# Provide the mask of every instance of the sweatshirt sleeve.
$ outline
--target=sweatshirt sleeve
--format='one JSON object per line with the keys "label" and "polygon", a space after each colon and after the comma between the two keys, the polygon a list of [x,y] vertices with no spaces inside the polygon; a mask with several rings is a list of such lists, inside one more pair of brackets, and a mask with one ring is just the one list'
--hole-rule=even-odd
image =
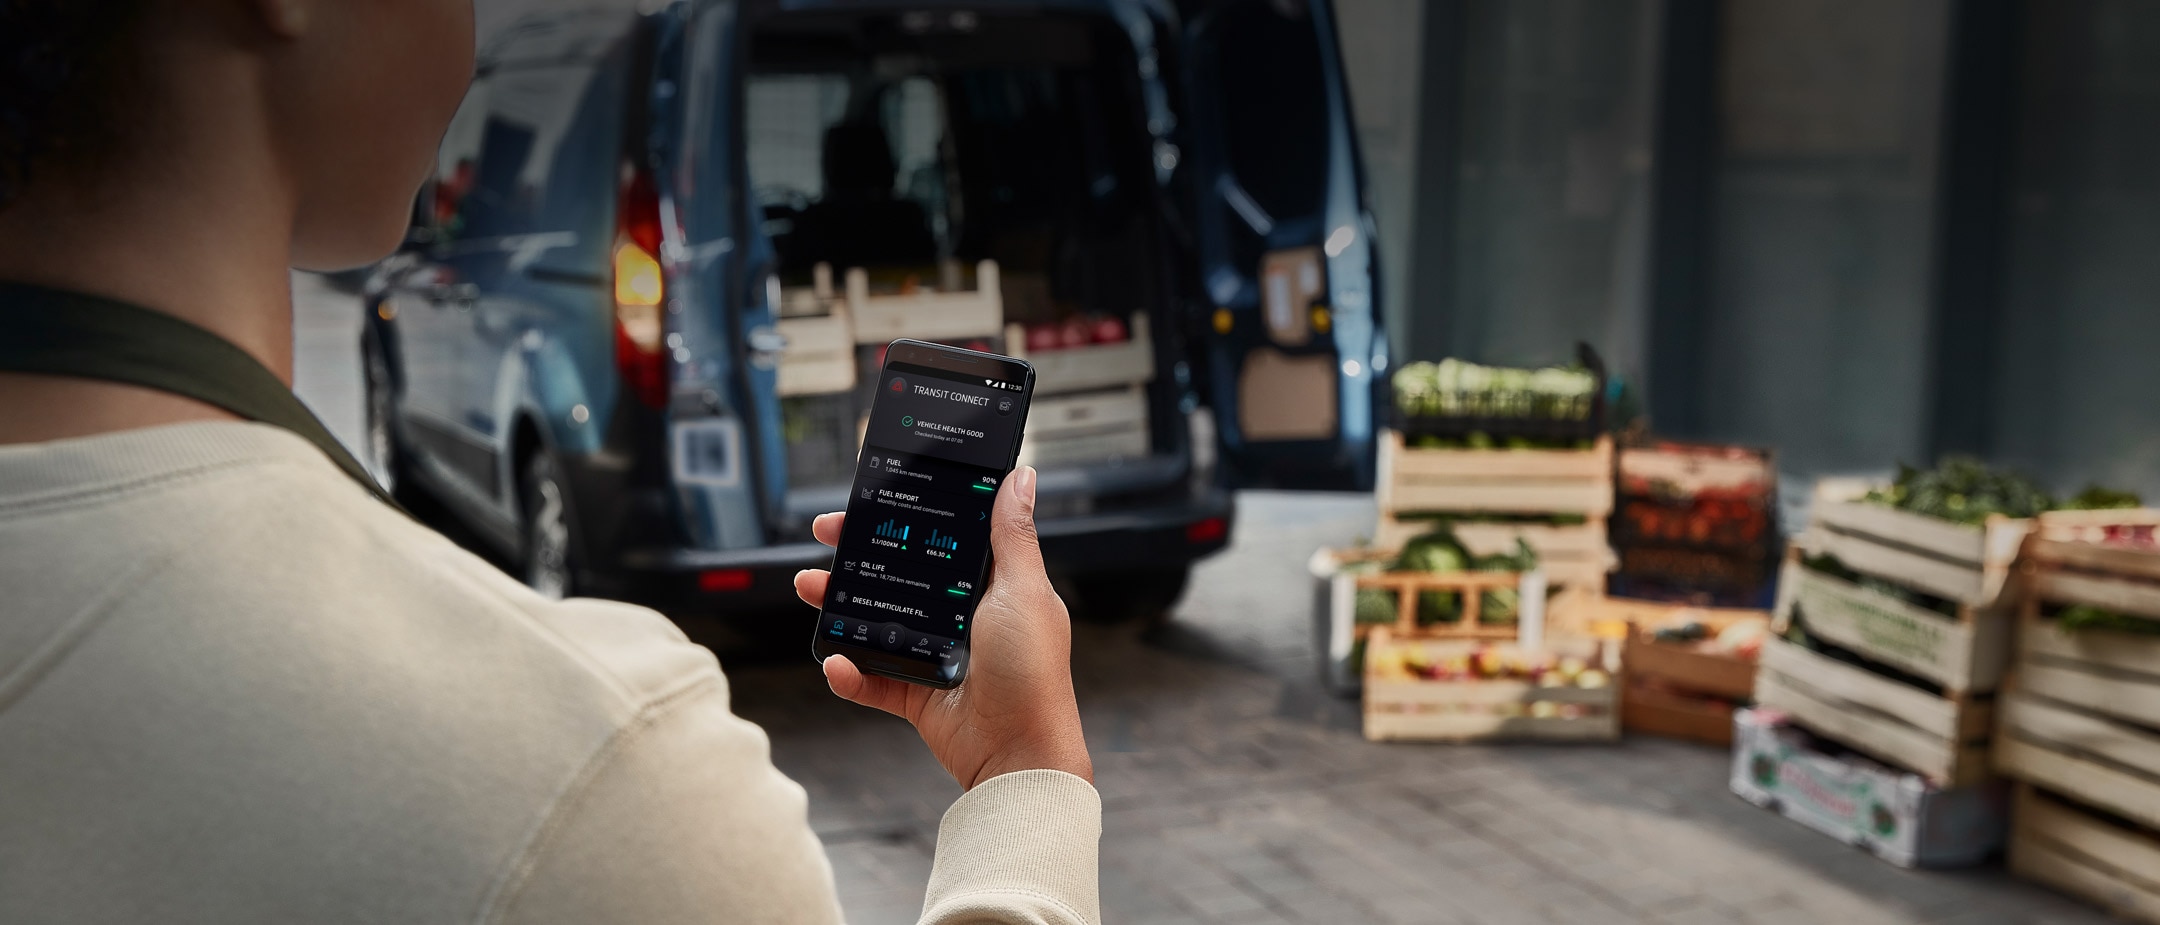
{"label": "sweatshirt sleeve", "polygon": [[[830,864],[807,819],[807,795],[772,764],[766,734],[729,710],[724,679],[715,671],[702,681],[650,704],[620,730],[567,788],[491,901],[488,921],[520,925],[587,923],[838,923],[842,918]],[[1000,775],[964,794],[943,817],[922,921],[939,925],[1006,923],[1094,925],[1099,922],[1097,854],[1101,823],[1099,796],[1090,784],[1065,772],[1038,770]]]}
{"label": "sweatshirt sleeve", "polygon": [[702,682],[647,706],[601,749],[540,827],[520,864],[506,876],[489,921],[527,925],[612,922],[654,925],[697,922],[836,923],[842,920],[830,865],[807,820],[805,791],[772,766],[766,734],[729,710],[724,679],[715,670]]}
{"label": "sweatshirt sleeve", "polygon": [[922,920],[923,925],[973,925],[977,923],[1026,923],[1030,925],[1092,925],[1099,922],[1098,848],[1101,831],[1101,807],[1098,792],[1087,782],[1063,771],[1035,770],[1004,774],[978,785],[958,799],[943,817]]}

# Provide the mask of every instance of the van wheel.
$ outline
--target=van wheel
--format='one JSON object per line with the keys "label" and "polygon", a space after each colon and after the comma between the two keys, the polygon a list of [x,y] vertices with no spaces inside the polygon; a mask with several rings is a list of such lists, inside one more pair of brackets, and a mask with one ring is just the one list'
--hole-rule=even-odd
{"label": "van wheel", "polygon": [[364,462],[391,497],[409,510],[415,508],[416,488],[410,474],[410,458],[398,441],[396,426],[396,400],[388,362],[378,338],[371,331],[362,337],[364,404]]}
{"label": "van wheel", "polygon": [[1151,627],[1168,622],[1189,581],[1190,566],[1173,567],[1090,574],[1078,577],[1073,581],[1077,604],[1073,609],[1075,616],[1086,622],[1110,624],[1139,623]]}
{"label": "van wheel", "polygon": [[520,575],[528,586],[550,599],[561,599],[572,595],[575,589],[574,546],[568,504],[568,493],[557,465],[545,451],[535,451],[525,460],[519,485],[521,537]]}

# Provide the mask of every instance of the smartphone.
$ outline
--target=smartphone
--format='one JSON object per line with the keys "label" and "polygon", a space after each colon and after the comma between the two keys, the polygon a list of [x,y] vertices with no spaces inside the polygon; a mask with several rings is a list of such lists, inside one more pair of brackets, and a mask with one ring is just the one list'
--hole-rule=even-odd
{"label": "smartphone", "polygon": [[1017,461],[1034,381],[1034,369],[1023,360],[907,339],[892,341],[876,383],[841,534],[813,640],[813,656],[819,661],[839,653],[867,672],[940,689],[956,687],[966,677],[971,625],[990,571],[990,520],[992,504]]}

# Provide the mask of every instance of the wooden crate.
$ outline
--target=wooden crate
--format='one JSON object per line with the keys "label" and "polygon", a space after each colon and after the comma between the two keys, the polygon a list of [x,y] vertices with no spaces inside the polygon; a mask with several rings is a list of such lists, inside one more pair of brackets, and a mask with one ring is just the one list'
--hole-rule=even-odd
{"label": "wooden crate", "polygon": [[2160,833],[2101,817],[2025,784],[2017,787],[2007,858],[2009,868],[2015,876],[2042,883],[2094,902],[2125,918],[2160,925]]}
{"label": "wooden crate", "polygon": [[[1354,609],[1354,590],[1381,589],[1394,593],[1397,600],[1397,621],[1392,625],[1395,639],[1426,639],[1516,640],[1536,645],[1542,638],[1545,580],[1541,573],[1487,572],[1426,573],[1422,572],[1379,572],[1344,576],[1352,592],[1345,604]],[[1459,618],[1454,622],[1419,625],[1416,606],[1421,592],[1455,592],[1460,598]],[[1511,625],[1480,623],[1483,592],[1497,589],[1514,589],[1518,592],[1517,621]],[[1356,626],[1357,635],[1368,636],[1374,625]]]}
{"label": "wooden crate", "polygon": [[1589,450],[1428,449],[1407,447],[1400,432],[1389,430],[1382,433],[1379,444],[1381,478],[1375,495],[1383,514],[1438,513],[1576,514],[1602,522],[1613,511],[1613,445],[1609,437],[1600,437]]}
{"label": "wooden crate", "polygon": [[1754,691],[1758,703],[1784,711],[1805,728],[1891,764],[1920,774],[1943,787],[1976,784],[1988,776],[1988,755],[1985,740],[1993,725],[1993,700],[1957,691],[1943,696],[1816,653],[1776,637],[1766,641]]}
{"label": "wooden crate", "polygon": [[1968,526],[1860,500],[1871,484],[1847,480],[1822,480],[1811,502],[1809,527],[1795,543],[1811,555],[1832,555],[1855,571],[1975,608],[1994,607],[2032,521],[1993,516],[1982,526]]}
{"label": "wooden crate", "polygon": [[1616,461],[1616,500],[1610,539],[1618,555],[1614,588],[1617,593],[1687,594],[1736,606],[1750,606],[1773,587],[1779,546],[1776,467],[1770,451],[1748,447],[1658,441],[1620,448]]}
{"label": "wooden crate", "polygon": [[[1949,787],[1978,783],[1990,774],[1986,741],[1993,728],[1993,697],[2008,665],[2014,616],[2005,592],[2016,555],[2033,522],[1995,516],[1982,526],[1962,525],[1861,500],[1870,483],[1827,479],[1817,485],[1807,531],[1795,541],[1781,579],[1774,623],[1781,633],[1798,613],[1809,635],[1941,686],[1940,694],[1779,641],[1766,647],[1757,700],[1788,712],[1807,729]],[[1801,565],[1808,555],[1831,555],[1856,572],[1955,603],[1957,615],[1948,616]]]}
{"label": "wooden crate", "polygon": [[[2034,613],[2027,613],[2013,685],[2021,693],[2035,695],[2148,728],[2160,729],[2160,636],[2091,630],[2069,633]],[[2035,594],[2061,593],[2061,582],[2041,579]]]}
{"label": "wooden crate", "polygon": [[1136,458],[1148,455],[1150,448],[1146,385],[1135,383],[1116,389],[1055,395],[1038,395],[1032,402],[1019,462],[1029,465],[1073,465],[1100,462],[1115,458]]}
{"label": "wooden crate", "polygon": [[[2042,516],[2024,550],[2029,591],[2023,596],[2018,657],[2001,712],[1995,759],[2007,775],[2160,830],[2160,635],[2093,629],[2070,632],[2048,616],[2047,605],[2085,605],[2160,621],[2160,549],[2145,545],[2160,511],[2111,511]],[[2104,520],[2144,531],[2140,546],[2085,541],[2111,532],[2093,529]]]}
{"label": "wooden crate", "polygon": [[[1616,566],[1618,559],[1607,542],[1605,520],[1592,518],[1581,524],[1524,523],[1487,521],[1457,521],[1450,528],[1471,555],[1512,554],[1518,539],[1529,544],[1539,557],[1539,567],[1555,586],[1603,588],[1604,576]],[[1415,519],[1403,519],[1383,513],[1373,541],[1377,547],[1396,548],[1431,529],[1431,523]]]}
{"label": "wooden crate", "polygon": [[985,259],[978,264],[974,290],[957,289],[959,273],[953,269],[945,270],[943,287],[902,294],[871,294],[867,270],[851,267],[845,276],[846,305],[852,315],[857,344],[882,344],[901,337],[932,341],[946,341],[977,337],[997,337],[1005,328],[997,262]]}
{"label": "wooden crate", "polygon": [[1800,551],[1791,552],[1781,575],[1777,615],[1780,626],[1788,624],[1797,611],[1809,634],[1958,691],[1983,694],[1998,687],[2009,658],[2009,646],[2014,620],[2007,608],[1960,604],[1958,617],[1951,617],[1802,565]]}
{"label": "wooden crate", "polygon": [[[1738,656],[1703,650],[1699,646],[1657,642],[1644,625],[1679,611],[1693,608],[1666,608],[1656,617],[1630,620],[1631,629],[1622,657],[1627,682],[1622,693],[1622,722],[1626,730],[1730,746],[1733,738],[1733,713],[1735,706],[1753,700],[1758,663]],[[1737,622],[1759,622],[1767,628],[1768,614],[1758,611],[1702,610],[1698,618],[1714,635]]]}
{"label": "wooden crate", "polygon": [[1152,381],[1155,369],[1155,356],[1149,318],[1145,313],[1135,313],[1129,322],[1130,339],[1122,343],[1100,344],[1036,352],[1027,352],[1025,330],[1018,324],[1007,325],[1005,338],[1007,354],[1030,362],[1036,373],[1035,393],[1036,397],[1109,388],[1120,388]]}
{"label": "wooden crate", "polygon": [[1374,544],[1393,548],[1430,529],[1413,515],[1456,515],[1474,518],[1480,515],[1580,516],[1582,524],[1466,520],[1455,523],[1456,536],[1475,556],[1512,552],[1519,537],[1539,555],[1540,567],[1554,585],[1603,589],[1605,577],[1619,562],[1607,539],[1607,520],[1613,506],[1613,447],[1609,437],[1602,437],[1588,450],[1486,450],[1407,448],[1400,432],[1384,431],[1379,440],[1379,478],[1375,494],[1380,514]]}
{"label": "wooden crate", "polygon": [[784,291],[775,328],[785,341],[777,375],[777,392],[784,397],[848,392],[857,385],[858,377],[854,323],[846,305],[836,299],[832,284],[832,273],[830,265],[821,262],[813,267],[813,286]]}
{"label": "wooden crate", "polygon": [[1599,640],[1552,641],[1537,647],[1456,639],[1401,639],[1387,627],[1377,627],[1369,638],[1364,683],[1363,727],[1366,738],[1375,741],[1469,742],[1526,739],[1561,741],[1615,741],[1620,736],[1617,683],[1590,689],[1568,686],[1541,686],[1531,681],[1491,679],[1433,680],[1401,676],[1384,670],[1391,653],[1406,647],[1420,648],[1434,661],[1461,657],[1489,645],[1527,658],[1573,656],[1598,667],[1608,664]]}
{"label": "wooden crate", "polygon": [[1622,726],[1628,733],[1649,735],[1729,747],[1733,738],[1733,714],[1738,707],[1727,701],[1692,696],[1652,687],[1639,686],[1631,680],[1622,690]]}
{"label": "wooden crate", "polygon": [[2004,696],[1995,753],[1996,763],[2004,774],[2144,825],[2160,830],[2160,732],[2115,721],[2096,712],[2015,690]]}

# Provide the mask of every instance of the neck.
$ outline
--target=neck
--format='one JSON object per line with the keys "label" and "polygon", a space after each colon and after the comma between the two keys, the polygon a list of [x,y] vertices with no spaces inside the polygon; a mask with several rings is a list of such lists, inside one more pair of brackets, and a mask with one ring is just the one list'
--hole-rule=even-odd
{"label": "neck", "polygon": [[[187,99],[178,92],[159,101],[168,117],[150,120],[136,149],[145,153],[102,166],[94,184],[52,174],[0,211],[0,278],[108,297],[174,315],[235,343],[290,385],[293,365],[292,315],[289,268],[296,203],[260,118],[217,98]],[[134,387],[65,377],[0,374],[0,443],[46,440],[168,423],[233,417],[218,408]]]}

